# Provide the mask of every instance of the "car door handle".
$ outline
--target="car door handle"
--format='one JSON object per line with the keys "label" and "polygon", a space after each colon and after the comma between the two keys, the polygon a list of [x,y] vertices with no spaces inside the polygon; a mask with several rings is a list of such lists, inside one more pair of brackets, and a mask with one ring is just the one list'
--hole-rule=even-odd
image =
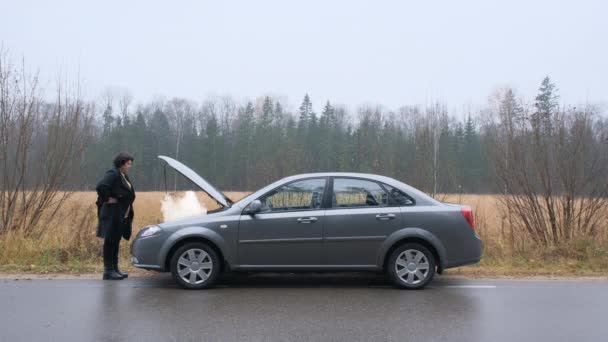
{"label": "car door handle", "polygon": [[395,218],[396,217],[395,214],[378,214],[377,216],[376,214],[376,219],[383,221],[387,220],[391,220]]}
{"label": "car door handle", "polygon": [[317,221],[318,219],[315,217],[302,217],[297,219],[298,223],[313,223]]}

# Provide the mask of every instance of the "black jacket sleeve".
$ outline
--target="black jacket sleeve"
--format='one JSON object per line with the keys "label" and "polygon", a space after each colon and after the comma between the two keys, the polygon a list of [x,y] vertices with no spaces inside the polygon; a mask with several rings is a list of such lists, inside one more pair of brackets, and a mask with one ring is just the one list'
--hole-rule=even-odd
{"label": "black jacket sleeve", "polygon": [[111,196],[112,185],[116,182],[118,176],[114,170],[108,170],[104,175],[102,179],[97,183],[96,190],[98,195],[101,201],[104,202]]}

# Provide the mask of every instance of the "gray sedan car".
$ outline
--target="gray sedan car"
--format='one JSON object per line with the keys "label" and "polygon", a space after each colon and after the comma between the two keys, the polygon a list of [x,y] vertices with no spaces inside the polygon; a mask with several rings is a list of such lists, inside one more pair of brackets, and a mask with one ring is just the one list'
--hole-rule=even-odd
{"label": "gray sedan car", "polygon": [[435,272],[441,273],[444,269],[479,262],[482,251],[482,243],[475,231],[471,207],[440,202],[420,191],[394,179],[378,175],[355,173],[313,173],[286,177],[234,202],[192,170],[178,161],[168,157],[160,156],[170,166],[197,185],[219,204],[220,208],[199,216],[148,226],[140,230],[131,245],[131,263],[137,267],[171,273],[175,281],[183,288],[198,289],[212,287],[221,271],[369,271],[384,272],[397,287],[408,289],[422,288],[432,280]]}

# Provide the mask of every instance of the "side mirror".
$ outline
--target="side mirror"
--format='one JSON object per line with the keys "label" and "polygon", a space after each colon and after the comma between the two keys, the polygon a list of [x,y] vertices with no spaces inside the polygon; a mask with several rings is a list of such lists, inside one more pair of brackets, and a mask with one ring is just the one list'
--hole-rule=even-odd
{"label": "side mirror", "polygon": [[245,214],[253,216],[261,211],[262,207],[262,205],[261,201],[256,199],[257,200],[252,201],[243,211],[243,214]]}

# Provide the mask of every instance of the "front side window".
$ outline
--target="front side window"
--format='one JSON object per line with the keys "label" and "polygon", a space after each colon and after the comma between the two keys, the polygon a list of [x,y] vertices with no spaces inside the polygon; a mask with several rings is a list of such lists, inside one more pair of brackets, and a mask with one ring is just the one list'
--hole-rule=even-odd
{"label": "front side window", "polygon": [[316,179],[310,179],[293,182],[276,189],[260,198],[262,205],[261,213],[270,212],[275,212],[301,210],[312,210],[321,208],[323,196],[326,180],[321,178]]}
{"label": "front side window", "polygon": [[343,178],[335,178],[333,185],[332,207],[339,208],[364,207],[369,207],[386,206],[388,202],[388,196],[386,192],[378,183],[371,181],[357,179]]}

